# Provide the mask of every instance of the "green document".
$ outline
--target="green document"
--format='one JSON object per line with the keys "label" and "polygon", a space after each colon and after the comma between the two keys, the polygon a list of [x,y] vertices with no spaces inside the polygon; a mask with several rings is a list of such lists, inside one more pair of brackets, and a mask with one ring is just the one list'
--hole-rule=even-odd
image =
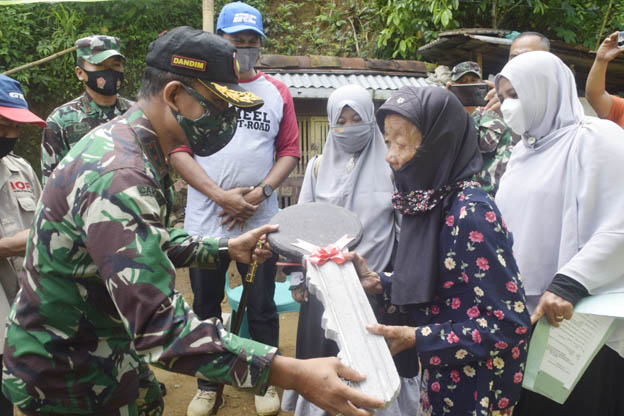
{"label": "green document", "polygon": [[624,293],[591,296],[583,299],[576,305],[572,319],[563,321],[558,328],[551,327],[544,316],[538,323],[531,338],[523,385],[527,389],[543,395],[558,403],[563,404],[592,360],[605,343],[617,325],[621,323],[624,316]]}

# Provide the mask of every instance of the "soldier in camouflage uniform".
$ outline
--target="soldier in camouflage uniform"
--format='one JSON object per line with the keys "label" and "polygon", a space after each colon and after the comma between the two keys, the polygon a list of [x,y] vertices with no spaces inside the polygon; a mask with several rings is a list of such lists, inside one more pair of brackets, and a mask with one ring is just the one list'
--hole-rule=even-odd
{"label": "soldier in camouflage uniform", "polygon": [[[276,355],[276,348],[231,335],[216,318],[199,321],[175,287],[175,267],[216,267],[220,262],[234,260],[250,263],[254,246],[262,234],[276,230],[278,226],[266,225],[229,240],[189,236],[185,231],[168,227],[173,195],[165,154],[179,145],[189,145],[195,154],[208,155],[224,146],[234,133],[236,111],[227,111],[227,104],[255,109],[263,102],[237,85],[234,47],[218,36],[186,27],[172,29],[150,45],[138,103],[117,119],[93,130],[71,149],[49,180],[38,207],[26,254],[26,273],[9,318],[3,365],[3,393],[28,416],[82,414],[137,416],[140,356],[159,368],[233,385],[256,394],[263,394],[269,384],[295,389],[330,412],[365,416],[371,413],[353,406],[377,408],[383,404],[342,384],[339,377],[358,381],[363,378],[334,359],[299,360]],[[256,248],[253,255],[261,261],[270,257],[270,251]]]}
{"label": "soldier in camouflage uniform", "polygon": [[[483,107],[465,107],[472,117],[478,132],[479,147],[483,157],[483,169],[476,179],[480,182],[485,191],[494,196],[498,188],[499,181],[506,168],[513,147],[521,138],[509,129],[500,115],[492,110],[487,110]],[[452,70],[451,81],[447,83],[447,89],[450,85],[478,83],[482,81],[481,69],[476,62],[466,61],[455,66]]]}
{"label": "soldier in camouflage uniform", "polygon": [[92,129],[122,114],[134,103],[118,95],[117,93],[123,81],[123,63],[125,58],[120,51],[120,42],[118,38],[107,36],[95,35],[76,40],[76,65],[75,69],[78,80],[85,83],[85,93],[71,101],[55,109],[47,119],[47,128],[43,130],[41,163],[42,171],[42,184],[46,183],[53,170],[76,142]]}
{"label": "soldier in camouflage uniform", "polygon": [[[120,51],[120,42],[118,38],[100,35],[94,35],[76,40],[76,77],[85,84],[85,93],[54,110],[47,119],[47,127],[43,130],[41,159],[42,183],[45,185],[53,171],[62,159],[77,142],[88,132],[98,126],[105,123],[122,114],[135,103],[117,94],[123,80],[123,62],[125,58]],[[140,366],[140,393],[137,401],[140,415],[153,416],[161,414],[164,406],[161,389],[165,386],[159,383],[147,364],[143,362]]]}

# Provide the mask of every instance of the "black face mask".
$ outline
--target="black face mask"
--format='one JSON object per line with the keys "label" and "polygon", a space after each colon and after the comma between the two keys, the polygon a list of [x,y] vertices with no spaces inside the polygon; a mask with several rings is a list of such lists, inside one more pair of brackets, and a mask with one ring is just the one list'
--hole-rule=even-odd
{"label": "black face mask", "polygon": [[9,154],[14,148],[16,144],[18,139],[16,138],[0,138],[0,159]]}
{"label": "black face mask", "polygon": [[107,96],[115,95],[119,90],[124,79],[124,73],[122,72],[111,69],[96,71],[88,71],[82,68],[89,78],[85,83],[89,87],[97,93]]}

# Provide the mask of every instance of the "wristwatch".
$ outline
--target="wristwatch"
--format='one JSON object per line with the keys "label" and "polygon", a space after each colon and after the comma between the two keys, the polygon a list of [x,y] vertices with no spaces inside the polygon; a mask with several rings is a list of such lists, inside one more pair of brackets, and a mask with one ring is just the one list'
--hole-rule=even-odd
{"label": "wristwatch", "polygon": [[228,243],[229,239],[227,238],[220,238],[218,244],[218,252],[219,262],[224,264],[225,263],[230,263],[229,248]]}
{"label": "wristwatch", "polygon": [[263,188],[263,193],[265,197],[266,198],[270,197],[272,194],[274,190],[273,189],[269,184],[261,183],[256,186]]}

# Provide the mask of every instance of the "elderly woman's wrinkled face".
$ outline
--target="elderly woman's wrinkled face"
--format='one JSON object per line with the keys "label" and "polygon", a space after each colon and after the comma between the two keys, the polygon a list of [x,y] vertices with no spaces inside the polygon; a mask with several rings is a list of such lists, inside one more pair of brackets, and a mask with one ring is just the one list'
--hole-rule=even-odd
{"label": "elderly woman's wrinkled face", "polygon": [[422,137],[421,133],[415,125],[405,118],[397,114],[390,114],[385,117],[384,124],[384,141],[387,147],[386,160],[394,171],[398,170],[413,158],[422,141]]}

